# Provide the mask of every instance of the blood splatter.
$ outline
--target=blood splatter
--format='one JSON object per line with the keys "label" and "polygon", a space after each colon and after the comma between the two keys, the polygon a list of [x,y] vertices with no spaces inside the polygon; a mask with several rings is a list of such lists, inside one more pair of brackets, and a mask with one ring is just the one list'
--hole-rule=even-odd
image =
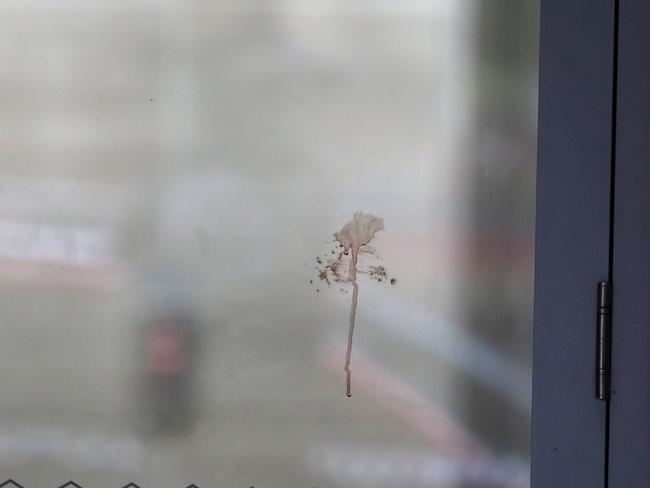
{"label": "blood splatter", "polygon": [[[369,244],[378,232],[384,230],[383,219],[357,211],[353,216],[352,220],[345,224],[342,229],[334,234],[334,249],[331,249],[328,257],[317,257],[315,261],[323,267],[318,269],[318,278],[326,282],[328,286],[335,283],[352,285],[352,296],[348,327],[348,342],[344,370],[346,374],[346,396],[351,397],[351,361],[352,345],[359,291],[358,275],[363,274],[380,283],[396,284],[397,280],[389,277],[385,267],[380,265],[371,265],[365,268],[361,262],[367,257],[378,258],[376,249]],[[348,293],[344,288],[338,287],[341,292]]]}

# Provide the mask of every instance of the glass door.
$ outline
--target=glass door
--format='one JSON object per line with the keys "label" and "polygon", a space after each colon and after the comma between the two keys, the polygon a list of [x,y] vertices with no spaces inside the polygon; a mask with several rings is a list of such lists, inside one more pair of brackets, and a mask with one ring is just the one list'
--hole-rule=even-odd
{"label": "glass door", "polygon": [[9,1],[0,6],[0,56],[3,61],[0,187],[0,365],[4,375],[0,407],[0,472],[25,486],[58,486],[70,479],[82,486],[203,487],[447,487],[522,488],[529,487],[538,63],[538,2],[461,0],[259,1],[245,0]]}

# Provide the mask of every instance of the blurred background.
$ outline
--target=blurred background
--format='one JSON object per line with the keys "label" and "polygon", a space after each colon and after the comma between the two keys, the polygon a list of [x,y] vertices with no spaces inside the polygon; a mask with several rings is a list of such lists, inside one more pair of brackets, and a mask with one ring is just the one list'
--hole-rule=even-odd
{"label": "blurred background", "polygon": [[[133,481],[145,488],[206,487],[306,488],[349,487],[523,488],[528,486],[538,26],[538,1],[476,0],[5,0],[0,2],[0,306],[3,311],[0,327],[0,479],[12,477],[28,488],[55,487],[70,479],[91,488],[114,487]],[[396,284],[377,283],[362,274],[352,361],[352,398],[346,398],[344,364],[351,290],[319,281],[316,259],[330,254],[333,236],[357,210],[383,217],[385,228],[372,243]]]}

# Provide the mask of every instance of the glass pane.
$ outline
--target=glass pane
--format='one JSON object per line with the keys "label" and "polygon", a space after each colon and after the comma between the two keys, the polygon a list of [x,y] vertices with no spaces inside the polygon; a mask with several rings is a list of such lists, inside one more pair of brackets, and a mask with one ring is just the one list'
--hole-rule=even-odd
{"label": "glass pane", "polygon": [[1,105],[0,226],[0,366],[4,374],[0,408],[0,472],[28,487],[58,486],[71,478],[84,487],[122,486],[131,480],[143,488],[210,487],[481,487],[522,488],[528,485],[531,355],[538,11],[537,1],[425,0],[160,0],[8,0],[0,6]]}

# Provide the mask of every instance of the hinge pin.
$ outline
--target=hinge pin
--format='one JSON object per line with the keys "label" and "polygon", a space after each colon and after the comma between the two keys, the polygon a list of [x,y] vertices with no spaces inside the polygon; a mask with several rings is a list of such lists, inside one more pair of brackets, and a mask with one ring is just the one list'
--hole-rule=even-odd
{"label": "hinge pin", "polygon": [[612,296],[612,287],[610,282],[598,282],[597,333],[597,345],[598,349],[597,354],[597,388],[596,395],[599,400],[608,400],[610,397],[611,381],[611,340]]}

